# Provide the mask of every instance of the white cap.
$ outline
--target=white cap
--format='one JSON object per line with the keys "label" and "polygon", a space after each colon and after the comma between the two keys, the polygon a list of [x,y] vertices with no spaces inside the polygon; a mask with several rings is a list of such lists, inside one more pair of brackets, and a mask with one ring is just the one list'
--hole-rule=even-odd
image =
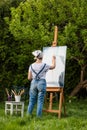
{"label": "white cap", "polygon": [[43,54],[41,50],[35,50],[37,51],[33,51],[32,53],[36,58],[40,58],[39,59],[43,57]]}

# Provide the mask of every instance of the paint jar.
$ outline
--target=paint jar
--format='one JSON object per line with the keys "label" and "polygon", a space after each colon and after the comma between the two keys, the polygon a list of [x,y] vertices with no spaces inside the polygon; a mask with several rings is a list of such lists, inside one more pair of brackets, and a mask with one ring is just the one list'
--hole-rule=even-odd
{"label": "paint jar", "polygon": [[21,96],[19,95],[15,95],[15,100],[16,102],[20,102],[21,98]]}

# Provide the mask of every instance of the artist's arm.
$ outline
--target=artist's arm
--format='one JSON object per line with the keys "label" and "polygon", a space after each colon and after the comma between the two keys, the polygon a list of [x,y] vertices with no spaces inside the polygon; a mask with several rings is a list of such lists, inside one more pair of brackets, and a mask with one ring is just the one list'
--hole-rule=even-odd
{"label": "artist's arm", "polygon": [[30,71],[28,71],[28,80],[32,80],[32,72]]}
{"label": "artist's arm", "polygon": [[54,55],[52,58],[52,66],[51,64],[50,69],[54,69],[56,66],[56,57]]}

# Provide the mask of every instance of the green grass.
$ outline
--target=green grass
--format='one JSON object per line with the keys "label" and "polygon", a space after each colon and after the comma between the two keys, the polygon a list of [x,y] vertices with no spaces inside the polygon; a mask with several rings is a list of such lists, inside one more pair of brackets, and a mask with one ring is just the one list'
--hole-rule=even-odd
{"label": "green grass", "polygon": [[[58,119],[58,115],[53,113],[47,113],[43,112],[43,115],[41,119],[37,119],[36,116],[36,110],[35,108],[34,113],[33,118],[30,118],[26,116],[27,108],[28,103],[25,104],[25,106],[24,117],[22,118],[21,119],[20,115],[15,115],[11,116],[8,114],[9,115],[5,115],[4,110],[4,106],[5,106],[4,102],[2,103],[0,103],[0,130],[87,130],[87,99],[80,100],[79,101],[75,100],[73,100],[70,104],[67,100],[66,105],[66,114],[67,114],[65,118],[62,112],[62,116],[61,119]],[[56,109],[56,106],[55,107]]]}

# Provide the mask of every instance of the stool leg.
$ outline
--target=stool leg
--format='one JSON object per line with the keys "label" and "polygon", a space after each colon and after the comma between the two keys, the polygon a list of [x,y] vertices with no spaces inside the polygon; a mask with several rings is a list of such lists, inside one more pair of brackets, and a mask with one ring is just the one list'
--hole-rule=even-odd
{"label": "stool leg", "polygon": [[5,115],[7,115],[7,104],[5,102]]}
{"label": "stool leg", "polygon": [[16,107],[15,110],[16,108],[16,113],[17,115],[17,110],[18,108],[17,103],[15,107]]}
{"label": "stool leg", "polygon": [[12,116],[13,114],[13,104],[11,104],[10,108],[11,106],[10,113]]}
{"label": "stool leg", "polygon": [[21,113],[21,117],[23,117],[24,111],[24,104],[22,104]]}

